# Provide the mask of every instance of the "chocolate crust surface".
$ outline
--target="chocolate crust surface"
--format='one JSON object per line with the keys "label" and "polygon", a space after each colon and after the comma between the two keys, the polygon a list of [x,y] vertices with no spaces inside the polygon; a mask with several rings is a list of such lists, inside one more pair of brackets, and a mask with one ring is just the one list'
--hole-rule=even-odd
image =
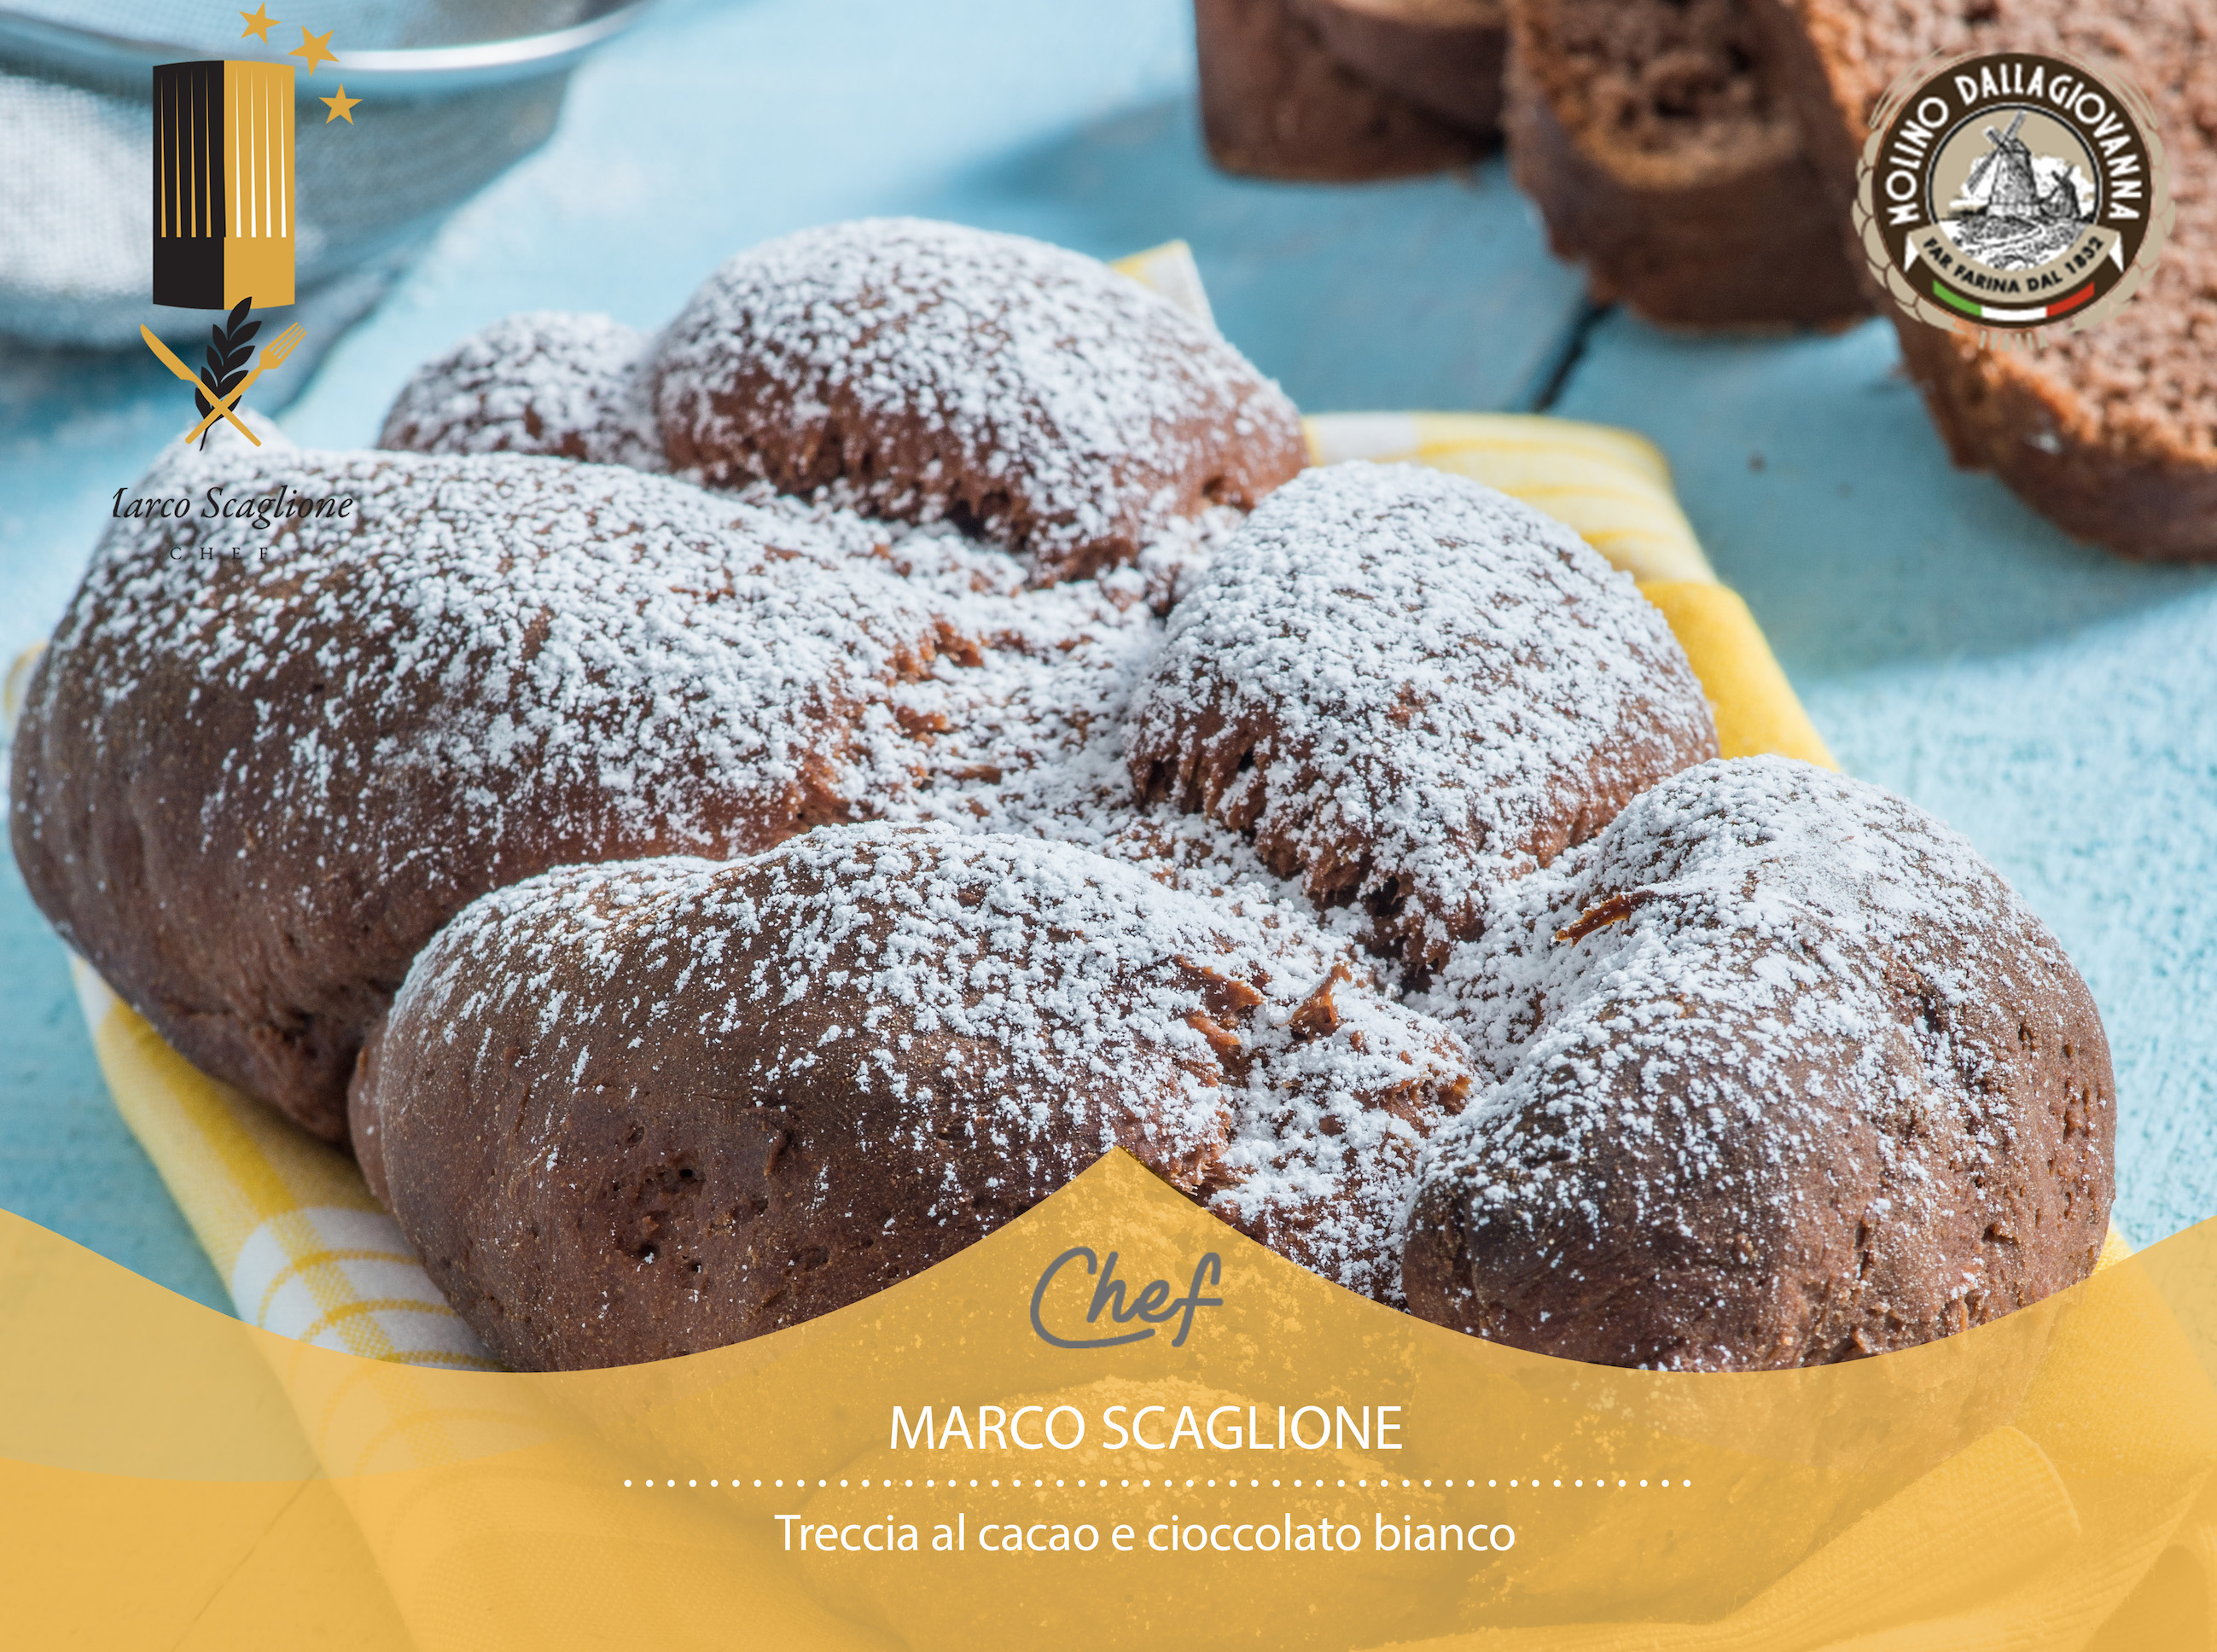
{"label": "chocolate crust surface", "polygon": [[458,1311],[503,1359],[528,1368],[577,1368],[666,1357],[759,1335],[847,1305],[923,1270],[1016,1217],[1115,1147],[1303,1265],[1382,1295],[1397,1284],[1398,1219],[1424,1135],[1462,1101],[1468,1075],[1454,1037],[1391,1004],[1340,959],[1311,988],[1315,940],[1281,935],[1085,851],[1037,840],[879,825],[822,828],[769,854],[727,864],[668,859],[554,872],[475,903],[423,952],[364,1058],[350,1098],[353,1141],[371,1180]]}
{"label": "chocolate crust surface", "polygon": [[108,536],[34,676],[14,743],[10,831],[31,897],[68,941],[190,1062],[271,1103],[324,1139],[343,1137],[344,1088],[361,1040],[422,945],[476,895],[557,864],[674,851],[746,853],[896,792],[905,781],[890,689],[927,671],[942,637],[939,624],[888,578],[863,568],[839,576],[794,549],[811,545],[807,527],[624,469],[501,453],[467,458],[302,453],[275,447],[184,460],[144,484],[142,496],[330,502],[317,514],[285,519],[248,555],[234,547],[250,531],[198,517],[123,520]]}
{"label": "chocolate crust surface", "polygon": [[2084,1279],[2099,1257],[2113,1193],[2115,1093],[2108,1047],[2092,999],[2050,934],[1959,837],[1899,798],[1810,766],[1768,757],[1707,764],[1667,780],[1630,804],[1597,840],[1520,888],[1521,921],[1502,922],[1446,972],[1423,1006],[1460,1027],[1498,1082],[1433,1139],[1404,1259],[1410,1304],[1419,1316],[1530,1350],[1600,1363],[1694,1370],[1763,1369],[1823,1363],[1906,1347],[1985,1322]]}
{"label": "chocolate crust surface", "polygon": [[647,336],[601,315],[530,311],[503,317],[413,373],[386,417],[377,445],[386,449],[438,453],[520,453],[552,455],[658,473],[668,470],[645,383],[650,341]]}
{"label": "chocolate crust surface", "polygon": [[653,361],[655,407],[671,465],[719,487],[759,481],[903,522],[946,521],[1010,549],[1029,564],[1036,584],[1078,578],[1126,563],[1213,508],[1249,509],[1306,462],[1306,442],[1294,404],[1228,344],[1157,296],[1090,258],[1027,238],[921,220],[864,220],[794,233],[737,256],[705,282],[664,335]]}
{"label": "chocolate crust surface", "polygon": [[1312,469],[1269,500],[1218,555],[1200,586],[1180,604],[1134,700],[1128,761],[1136,790],[1251,836],[1263,861],[1325,906],[1356,904],[1369,945],[1428,968],[1481,931],[1495,891],[1592,835],[1648,784],[1716,753],[1714,725],[1697,681],[1659,612],[1570,531],[1494,490],[1432,470],[1360,462]]}

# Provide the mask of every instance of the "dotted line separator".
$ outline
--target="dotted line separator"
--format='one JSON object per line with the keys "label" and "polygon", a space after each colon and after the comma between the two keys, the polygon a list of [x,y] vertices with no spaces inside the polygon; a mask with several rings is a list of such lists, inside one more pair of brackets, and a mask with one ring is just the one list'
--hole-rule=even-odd
{"label": "dotted line separator", "polygon": [[[1603,1476],[1592,1480],[1592,1489],[1690,1489],[1692,1482],[1686,1478],[1633,1481]],[[1589,1483],[1585,1478],[1564,1479],[1518,1476],[1508,1480],[1508,1489],[1585,1489]],[[627,1489],[679,1488],[677,1479],[649,1477],[637,1482],[630,1477],[621,1482]],[[924,1480],[924,1489],[951,1490],[964,1487],[961,1479],[949,1477],[942,1489],[936,1477]],[[1219,1479],[1187,1477],[1183,1489],[1218,1488]],[[1399,1482],[1399,1489],[1432,1489],[1436,1482],[1431,1478],[1417,1482],[1405,1478]],[[840,1488],[873,1488],[873,1481],[865,1477],[857,1482],[843,1478],[837,1482]],[[1007,1484],[1010,1490],[1026,1489],[1027,1482],[1022,1477],[1012,1477]],[[1175,1477],[1163,1477],[1159,1482],[1165,1490],[1180,1489]],[[794,1489],[812,1489],[810,1481],[804,1476],[793,1479]],[[1243,1482],[1237,1477],[1227,1477],[1222,1482],[1226,1489],[1238,1489]],[[879,1489],[894,1489],[897,1482],[888,1478],[874,1482]],[[1305,1482],[1310,1489],[1327,1489],[1325,1480],[1316,1478]],[[1104,1477],[1093,1480],[1094,1489],[1108,1489],[1111,1482]],[[1392,1479],[1381,1477],[1377,1485],[1381,1491],[1394,1489]],[[780,1477],[767,1482],[771,1489],[785,1489],[787,1481]],[[1139,1489],[1153,1489],[1156,1478],[1147,1477],[1139,1481]],[[1479,1483],[1473,1478],[1461,1481],[1460,1489],[1476,1489]],[[985,1482],[985,1489],[1001,1488],[1004,1481],[994,1477]],[[682,1482],[685,1489],[699,1489],[701,1482],[696,1477]],[[917,1482],[912,1477],[899,1482],[899,1489],[913,1489]],[[1127,1476],[1115,1482],[1119,1489],[1131,1489],[1133,1482]],[[1444,1489],[1457,1489],[1458,1482],[1451,1477],[1438,1483]],[[813,1482],[813,1489],[827,1489],[831,1482],[820,1477]],[[1248,1489],[1261,1489],[1263,1481],[1251,1478],[1244,1482]],[[1030,1489],[1044,1489],[1047,1482],[1042,1478],[1029,1481]],[[1343,1478],[1334,1481],[1331,1489],[1347,1489],[1349,1482]],[[1488,1489],[1501,1489],[1499,1480],[1489,1478],[1484,1484]],[[727,1489],[740,1489],[746,1482],[734,1477]],[[1355,1481],[1356,1489],[1368,1489],[1370,1482],[1366,1477]],[[708,1489],[723,1489],[719,1477],[708,1480]],[[973,1478],[966,1482],[967,1489],[981,1489],[981,1481]],[[756,1477],[750,1482],[753,1489],[765,1488],[765,1481]],[[1275,1478],[1268,1483],[1273,1489],[1282,1488],[1283,1481]],[[1305,1487],[1304,1479],[1295,1478],[1291,1485],[1297,1489]],[[1062,1489],[1070,1482],[1059,1477],[1052,1483]],[[1076,1487],[1088,1487],[1088,1479],[1078,1478]]]}

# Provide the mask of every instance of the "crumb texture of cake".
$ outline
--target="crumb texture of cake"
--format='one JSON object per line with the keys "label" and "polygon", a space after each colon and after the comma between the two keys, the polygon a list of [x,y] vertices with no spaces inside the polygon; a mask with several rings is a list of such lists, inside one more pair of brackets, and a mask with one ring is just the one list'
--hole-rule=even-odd
{"label": "crumb texture of cake", "polygon": [[1530,43],[1523,65],[1570,128],[1628,168],[1645,163],[1658,179],[1686,179],[1777,162],[1801,147],[1794,120],[1761,75],[1762,47],[1755,20],[1740,0],[1512,0],[1519,46]]}
{"label": "crumb texture of cake", "polygon": [[1499,0],[1195,0],[1202,127],[1210,157],[1220,168],[1238,174],[1294,180],[1350,182],[1434,171],[1476,162],[1498,139],[1506,42]]}
{"label": "crumb texture of cake", "polygon": [[65,938],[197,1066],[260,1095],[329,1139],[343,1134],[344,1084],[360,1039],[423,943],[475,896],[557,864],[672,852],[748,854],[818,823],[867,812],[911,780],[914,742],[898,722],[892,689],[929,671],[942,633],[899,581],[864,564],[831,572],[807,524],[630,470],[530,457],[246,452],[236,445],[149,479],[147,495],[353,502],[345,514],[286,517],[253,555],[235,550],[254,530],[195,516],[116,521],[38,669],[13,747],[12,841],[30,892]]}
{"label": "crumb texture of cake", "polygon": [[798,231],[735,256],[704,283],[665,334],[654,358],[655,398],[664,447],[675,468],[722,487],[757,480],[901,521],[946,521],[1016,552],[1041,585],[1136,560],[1148,545],[1214,507],[1250,508],[1306,463],[1306,443],[1294,405],[1230,346],[1157,296],[1095,261],[1031,239],[915,219],[873,219]]}
{"label": "crumb texture of cake", "polygon": [[1570,530],[1491,488],[1427,468],[1357,462],[1311,470],[1275,495],[1220,549],[1201,583],[1176,609],[1133,705],[1129,762],[1138,792],[1250,835],[1262,860],[1324,907],[1353,905],[1366,915],[1368,943],[1417,963],[1437,964],[1451,943],[1479,934],[1492,893],[1598,832],[1632,797],[1665,775],[1717,755],[1714,720],[1689,663],[1660,613]]}
{"label": "crumb texture of cake", "polygon": [[351,1100],[353,1136],[366,1170],[459,1311],[501,1356],[528,1369],[612,1365],[708,1348],[800,1322],[906,1279],[1022,1213],[1113,1147],[1342,1282],[1383,1294],[1395,1284],[1399,1228],[1423,1135],[1460,1102],[1468,1076],[1455,1039],[1387,1002],[1366,981],[1313,932],[1275,933],[1086,851],[1034,838],[881,824],[820,829],[763,855],[721,865],[688,858],[560,870],[482,898],[421,954],[362,1063]]}
{"label": "crumb texture of cake", "polygon": [[411,374],[386,416],[377,444],[380,448],[430,453],[515,453],[559,456],[658,473],[668,470],[644,372],[651,338],[602,315],[528,312],[504,317]]}
{"label": "crumb texture of cake", "polygon": [[1854,197],[1856,167],[1874,107],[1891,83],[1937,52],[2058,50],[2121,73],[2152,102],[2171,174],[2176,221],[2155,270],[2128,304],[2083,330],[2044,328],[2031,351],[1980,349],[1973,341],[1897,313],[1905,357],[1958,464],[1992,470],[2028,502],[2072,534],[2131,556],[2197,560],[2217,558],[2217,13],[2203,0],[2122,0],[2093,8],[2056,0],[1756,0],[1797,94],[1810,144],[1836,205],[1843,214]]}
{"label": "crumb texture of cake", "polygon": [[1463,1032],[1480,1075],[1468,1106],[1432,1138],[1404,1261],[1409,1301],[1421,1316],[1528,1349],[1602,1363],[1706,1371],[1817,1364],[1905,1347],[1992,1319],[2086,1277],[2103,1245],[2113,1187],[2115,1105],[2109,1051],[2092,999],[2051,935],[1961,838],[1905,801],[1864,784],[1782,758],[1708,763],[1669,779],[1631,803],[1601,836],[1514,889],[1483,940],[1460,949],[1417,1004]]}
{"label": "crumb texture of cake", "polygon": [[1507,130],[1515,177],[1541,208],[1557,254],[1584,263],[1596,299],[1624,302],[1652,322],[1693,326],[1837,325],[1868,311],[1859,263],[1850,256],[1835,203],[1819,182],[1790,102],[1768,62],[1768,43],[1747,0],[1511,0]]}

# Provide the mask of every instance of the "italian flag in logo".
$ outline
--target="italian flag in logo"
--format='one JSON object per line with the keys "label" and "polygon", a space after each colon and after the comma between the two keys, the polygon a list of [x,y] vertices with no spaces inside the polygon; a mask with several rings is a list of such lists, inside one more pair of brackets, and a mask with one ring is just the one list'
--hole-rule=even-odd
{"label": "italian flag in logo", "polygon": [[2095,285],[2091,281],[2072,293],[2042,306],[2007,308],[1990,305],[1963,296],[1936,280],[1931,284],[1934,295],[1952,307],[1975,318],[1996,322],[2019,323],[2036,321],[2057,317],[2089,302],[2095,295]]}

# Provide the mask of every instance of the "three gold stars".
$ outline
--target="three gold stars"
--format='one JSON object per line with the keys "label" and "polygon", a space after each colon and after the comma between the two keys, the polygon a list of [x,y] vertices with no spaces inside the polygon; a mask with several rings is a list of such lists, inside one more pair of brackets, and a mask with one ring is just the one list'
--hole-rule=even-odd
{"label": "three gold stars", "polygon": [[[301,25],[302,45],[287,54],[306,59],[310,77],[323,62],[337,62],[337,54],[329,48],[333,30],[317,36]],[[240,38],[252,37],[267,45],[269,30],[281,22],[268,16],[265,0],[252,13],[239,11],[245,26]],[[325,124],[342,120],[353,126],[352,111],[362,100],[349,97],[342,83],[335,97],[320,99],[330,111]]]}

